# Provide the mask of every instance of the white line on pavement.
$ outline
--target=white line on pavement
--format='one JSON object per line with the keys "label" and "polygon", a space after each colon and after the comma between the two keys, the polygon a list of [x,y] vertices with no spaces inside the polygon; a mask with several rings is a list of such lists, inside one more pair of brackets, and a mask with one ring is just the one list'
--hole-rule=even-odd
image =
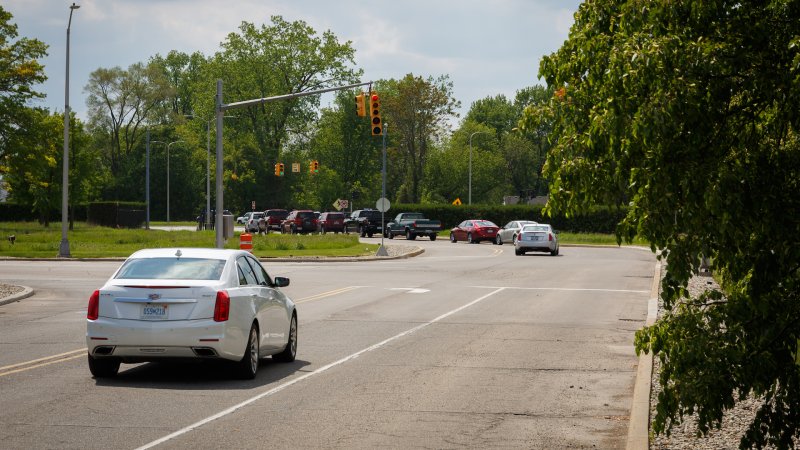
{"label": "white line on pavement", "polygon": [[317,375],[342,364],[355,359],[363,354],[380,348],[391,342],[411,334],[474,305],[506,289],[500,286],[499,288],[466,304],[410,329],[393,336],[373,345],[322,367],[316,370],[286,382],[217,413],[140,447],[136,450],[149,449],[189,432],[213,421],[228,415],[258,400],[276,393],[310,377]]}

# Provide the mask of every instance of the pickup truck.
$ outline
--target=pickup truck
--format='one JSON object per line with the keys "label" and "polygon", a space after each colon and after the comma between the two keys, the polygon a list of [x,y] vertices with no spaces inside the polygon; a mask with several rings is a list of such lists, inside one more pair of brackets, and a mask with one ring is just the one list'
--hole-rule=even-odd
{"label": "pickup truck", "polygon": [[432,220],[426,219],[422,213],[408,212],[404,213],[399,213],[392,221],[387,224],[384,236],[390,239],[397,235],[405,235],[406,239],[413,240],[418,236],[423,235],[429,237],[431,241],[435,241],[438,233],[442,227],[441,222],[437,220]]}
{"label": "pickup truck", "polygon": [[386,219],[382,219],[382,212],[373,209],[354,210],[344,221],[344,233],[356,232],[362,237],[372,237],[376,233],[383,233],[384,228],[383,224]]}

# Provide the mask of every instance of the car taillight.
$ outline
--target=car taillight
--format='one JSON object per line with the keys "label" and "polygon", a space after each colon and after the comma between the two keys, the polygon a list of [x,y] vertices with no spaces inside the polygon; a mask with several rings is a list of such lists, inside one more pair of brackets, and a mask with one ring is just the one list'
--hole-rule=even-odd
{"label": "car taillight", "polygon": [[553,241],[553,236],[550,232],[548,235],[549,237],[548,239],[549,241]]}
{"label": "car taillight", "polygon": [[97,320],[99,316],[99,291],[96,289],[90,297],[88,305],[87,314],[87,319],[92,320]]}
{"label": "car taillight", "polygon": [[229,319],[230,305],[230,298],[226,291],[217,291],[214,313],[214,321],[219,322],[227,321]]}

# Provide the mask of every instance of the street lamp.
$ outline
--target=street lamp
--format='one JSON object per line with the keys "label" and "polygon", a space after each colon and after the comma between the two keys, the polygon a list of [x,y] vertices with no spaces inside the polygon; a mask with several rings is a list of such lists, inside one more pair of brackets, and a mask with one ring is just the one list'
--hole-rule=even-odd
{"label": "street lamp", "polygon": [[[182,140],[177,140],[167,144],[167,154],[166,152],[167,160],[167,183],[166,187],[167,193],[167,222],[170,223],[170,159],[169,152],[171,145],[178,143],[186,143]],[[164,144],[167,142],[159,141],[151,141],[151,143],[160,143]]]}
{"label": "street lamp", "polygon": [[70,12],[66,36],[66,61],[64,125],[63,159],[62,178],[62,237],[59,248],[59,257],[70,257],[69,243],[67,235],[68,223],[68,211],[69,155],[68,151],[69,145],[69,127],[70,117],[69,94],[69,75],[70,35],[71,21],[74,10],[78,9],[80,6],[74,3],[69,7]]}
{"label": "street lamp", "polygon": [[489,134],[486,132],[480,131],[476,131],[471,134],[469,140],[469,163],[468,196],[468,204],[472,205],[471,204],[472,182],[472,137],[477,134]]}

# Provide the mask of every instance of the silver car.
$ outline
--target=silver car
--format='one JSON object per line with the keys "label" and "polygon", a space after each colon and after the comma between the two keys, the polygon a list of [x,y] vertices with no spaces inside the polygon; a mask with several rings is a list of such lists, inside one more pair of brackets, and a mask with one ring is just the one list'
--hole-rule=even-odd
{"label": "silver car", "polygon": [[96,377],[111,377],[117,374],[120,364],[183,359],[228,361],[236,376],[246,379],[254,379],[261,358],[271,355],[274,360],[285,362],[294,361],[297,349],[297,315],[294,303],[279,289],[290,284],[287,278],[269,276],[258,260],[246,251],[235,250],[188,248],[144,249],[131,255],[103,286],[92,294],[88,303],[86,339],[90,372]]}
{"label": "silver car", "polygon": [[524,225],[538,224],[534,221],[520,220],[510,221],[510,222],[501,228],[495,238],[495,242],[497,245],[501,245],[504,243],[513,243],[519,231]]}
{"label": "silver car", "polygon": [[523,255],[528,251],[548,252],[553,256],[559,255],[559,247],[557,234],[549,224],[537,224],[533,225],[524,225],[514,241],[516,255]]}

